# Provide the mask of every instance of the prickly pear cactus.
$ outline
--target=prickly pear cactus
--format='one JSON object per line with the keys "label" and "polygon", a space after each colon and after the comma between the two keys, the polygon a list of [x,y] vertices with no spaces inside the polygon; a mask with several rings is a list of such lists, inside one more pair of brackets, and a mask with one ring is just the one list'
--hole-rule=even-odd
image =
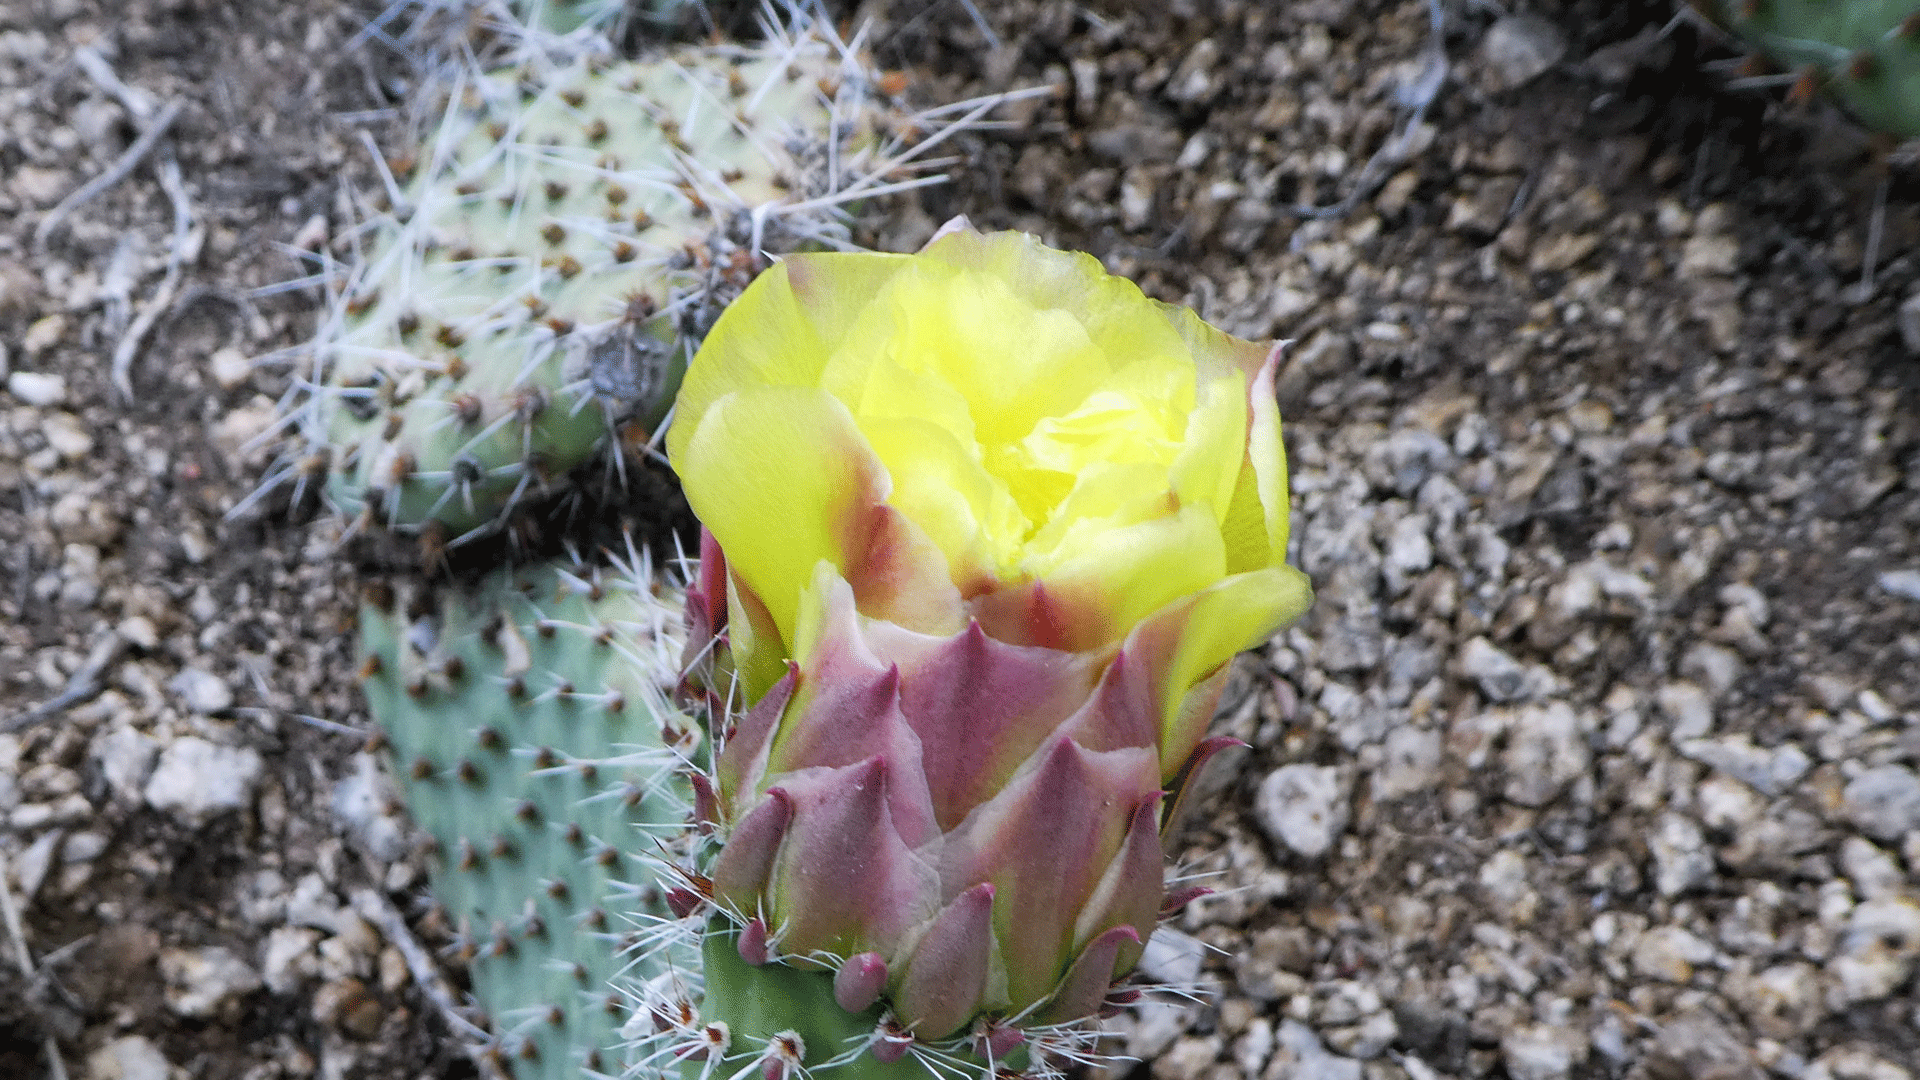
{"label": "prickly pear cactus", "polygon": [[624,469],[662,424],[688,357],[717,313],[776,252],[844,242],[841,205],[878,185],[872,171],[895,163],[877,136],[867,73],[836,44],[804,36],[753,49],[705,46],[642,62],[587,59],[555,67],[538,60],[469,80],[423,145],[404,188],[393,181],[388,211],[368,223],[364,257],[348,267],[313,347],[315,371],[301,417],[306,443],[268,481],[320,478],[334,507],[367,523],[453,542],[494,529],[528,499],[569,483],[571,472],[603,452],[607,469]]}
{"label": "prickly pear cactus", "polygon": [[[646,925],[666,913],[651,862],[684,842],[690,804],[683,771],[701,756],[700,731],[665,706],[663,693],[677,672],[679,611],[673,597],[655,596],[651,570],[635,564],[633,574],[590,574],[549,566],[497,573],[473,596],[450,595],[411,611],[390,596],[368,602],[360,619],[364,693],[389,745],[414,818],[437,842],[434,894],[457,930],[477,1001],[489,1012],[495,1040],[488,1052],[518,1080],[580,1080],[582,1068],[620,1075],[619,1031],[631,1006],[611,984],[617,973],[636,979],[697,962],[697,950],[646,940]],[[643,941],[646,958],[631,971],[626,950]]]}
{"label": "prickly pear cactus", "polygon": [[1920,4],[1912,0],[1701,0],[1700,7],[1776,63],[1801,73],[1807,90],[1820,89],[1830,94],[1866,125],[1902,136],[1920,136]]}

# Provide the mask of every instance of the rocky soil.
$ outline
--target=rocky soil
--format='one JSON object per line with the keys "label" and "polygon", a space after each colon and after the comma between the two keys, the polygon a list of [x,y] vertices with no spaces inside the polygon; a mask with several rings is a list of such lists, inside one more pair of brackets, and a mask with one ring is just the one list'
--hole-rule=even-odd
{"label": "rocky soil", "polygon": [[[875,55],[927,102],[1042,82],[1059,88],[962,144],[953,184],[888,212],[872,239],[912,247],[949,213],[1081,248],[1238,334],[1295,339],[1281,389],[1295,471],[1297,555],[1320,591],[1313,614],[1245,664],[1221,726],[1251,744],[1180,835],[1183,871],[1218,889],[1157,938],[1149,973],[1208,991],[1113,1022],[1160,1080],[1427,1080],[1431,1077],[1900,1080],[1920,1068],[1920,189],[1911,152],[1874,143],[1825,109],[1726,86],[1737,60],[1664,2],[1445,1],[1439,35],[1427,0],[1175,0],[1163,6],[1055,1],[873,3]],[[267,430],[316,306],[311,290],[281,289],[354,222],[346,190],[373,181],[360,132],[394,143],[407,68],[358,33],[374,8],[309,0],[25,0],[0,7],[0,847],[5,868],[0,947],[0,1077],[78,1076],[102,1080],[468,1077],[473,1069],[424,986],[405,946],[441,943],[424,910],[420,866],[373,859],[334,810],[369,774],[348,643],[354,579],[313,508],[268,499],[228,521],[266,461],[248,441]],[[158,128],[128,176],[67,210],[62,202]]]}

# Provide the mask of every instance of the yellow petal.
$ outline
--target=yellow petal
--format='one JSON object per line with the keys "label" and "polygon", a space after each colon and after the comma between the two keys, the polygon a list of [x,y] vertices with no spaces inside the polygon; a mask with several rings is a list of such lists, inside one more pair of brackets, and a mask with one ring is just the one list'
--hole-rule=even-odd
{"label": "yellow petal", "polygon": [[968,403],[976,438],[983,443],[1005,443],[1024,436],[1042,417],[1059,415],[1073,408],[1109,374],[1109,364],[1079,322],[1063,311],[1037,308],[1000,278],[979,272],[955,270],[935,264],[917,263],[891,280],[884,298],[894,320],[888,355],[900,367],[934,376],[955,389]]}
{"label": "yellow petal", "polygon": [[887,475],[841,402],[822,390],[784,386],[737,391],[713,402],[690,431],[677,464],[690,506],[718,540],[733,574],[762,599],[782,641],[792,642],[800,597],[820,560],[828,560],[854,587],[863,611],[918,629],[928,625],[946,631],[961,622],[960,602],[939,552],[912,524],[884,504],[889,486]]}
{"label": "yellow petal", "polygon": [[[1182,621],[1177,645],[1167,671],[1163,721],[1163,750],[1173,749],[1177,760],[1199,740],[1211,716],[1183,716],[1181,707],[1186,691],[1240,651],[1260,644],[1281,627],[1299,617],[1312,603],[1312,590],[1305,575],[1286,565],[1223,578],[1195,596],[1178,616]],[[1184,725],[1194,730],[1179,730]]]}
{"label": "yellow petal", "polygon": [[945,555],[955,582],[963,594],[990,588],[996,578],[1014,571],[1028,522],[1002,482],[987,471],[979,459],[977,448],[935,422],[923,419],[885,416],[860,418],[861,428],[892,479],[893,489],[888,502],[921,528]]}
{"label": "yellow petal", "polygon": [[1261,367],[1250,390],[1251,418],[1247,451],[1254,470],[1270,548],[1270,565],[1279,566],[1285,562],[1290,526],[1290,502],[1286,453],[1282,439],[1275,383],[1280,346],[1275,346]]}
{"label": "yellow petal", "polygon": [[1048,248],[1029,234],[1015,232],[977,233],[959,231],[930,246],[922,257],[985,273],[1005,282],[1025,306],[1062,311],[1079,322],[1110,368],[1118,369],[1142,359],[1182,357],[1188,352],[1181,334],[1131,280],[1109,275],[1102,264],[1091,255]]}
{"label": "yellow petal", "polygon": [[1225,571],[1225,556],[1217,525],[1205,507],[1182,507],[1170,514],[1124,526],[1093,518],[1079,518],[1044,559],[1030,559],[1029,567],[1076,626],[1083,626],[1079,648],[1096,646],[1123,637],[1133,626],[1167,604],[1219,581]]}
{"label": "yellow petal", "polygon": [[1245,379],[1237,372],[1205,384],[1202,403],[1188,415],[1182,444],[1172,466],[1172,484],[1183,505],[1194,504],[1208,506],[1218,523],[1226,521],[1244,454],[1247,420]]}
{"label": "yellow petal", "polygon": [[740,389],[767,386],[817,386],[833,342],[842,336],[862,303],[906,262],[906,256],[849,255],[836,254],[796,256],[765,271],[722,313],[689,367],[676,402],[676,421],[666,436],[670,456],[677,464],[699,419],[716,400]]}

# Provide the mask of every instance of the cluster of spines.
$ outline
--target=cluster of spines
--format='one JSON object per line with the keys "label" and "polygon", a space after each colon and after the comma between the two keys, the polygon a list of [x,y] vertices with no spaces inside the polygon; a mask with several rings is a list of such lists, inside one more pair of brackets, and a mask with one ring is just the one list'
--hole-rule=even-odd
{"label": "cluster of spines", "polygon": [[[1790,99],[1803,101],[1823,92],[1843,104],[1866,125],[1900,136],[1920,136],[1920,7],[1911,0],[1696,0],[1697,5],[1753,47],[1767,62],[1785,69]],[[1764,74],[1749,77],[1765,82]]]}

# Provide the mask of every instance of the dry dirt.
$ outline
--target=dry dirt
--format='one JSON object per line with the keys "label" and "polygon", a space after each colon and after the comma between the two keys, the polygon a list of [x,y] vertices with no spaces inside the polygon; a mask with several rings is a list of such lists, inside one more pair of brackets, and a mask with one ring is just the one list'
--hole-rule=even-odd
{"label": "dry dirt", "polygon": [[[874,3],[874,54],[928,102],[1043,82],[1061,89],[962,143],[954,182],[880,218],[871,240],[910,246],[953,212],[1081,249],[1238,334],[1296,339],[1282,391],[1296,478],[1298,555],[1321,593],[1316,611],[1247,664],[1223,727],[1253,744],[1185,832],[1183,863],[1221,890],[1177,921],[1156,973],[1198,979],[1213,996],[1117,1022],[1164,1080],[1684,1077],[1893,1080],[1920,1072],[1920,305],[1903,342],[1899,309],[1920,287],[1920,192],[1911,155],[1867,139],[1827,109],[1725,88],[1732,53],[1658,2],[1577,2],[1450,0],[1438,39],[1425,1],[979,2],[992,42],[961,3]],[[0,1077],[43,1078],[51,1038],[74,1077],[467,1077],[472,1069],[383,936],[331,914],[367,885],[419,912],[416,869],[375,865],[342,835],[328,804],[367,723],[351,677],[352,570],[333,557],[310,507],[265,506],[227,521],[266,461],[241,446],[268,423],[317,306],[311,290],[258,291],[306,272],[295,255],[350,226],[344,187],[373,183],[359,132],[392,142],[409,71],[375,41],[350,45],[374,8],[319,0],[17,0],[0,6],[0,367],[16,377],[0,400],[0,839],[37,978],[0,953]],[[37,241],[51,210],[140,136],[139,98],[181,110],[152,155]],[[189,740],[241,785],[230,801],[156,798],[148,772]],[[191,254],[165,293],[176,208],[161,180],[171,159],[184,183]],[[108,375],[117,342],[157,302],[121,397]],[[75,60],[99,55],[135,97],[112,95]]]}

